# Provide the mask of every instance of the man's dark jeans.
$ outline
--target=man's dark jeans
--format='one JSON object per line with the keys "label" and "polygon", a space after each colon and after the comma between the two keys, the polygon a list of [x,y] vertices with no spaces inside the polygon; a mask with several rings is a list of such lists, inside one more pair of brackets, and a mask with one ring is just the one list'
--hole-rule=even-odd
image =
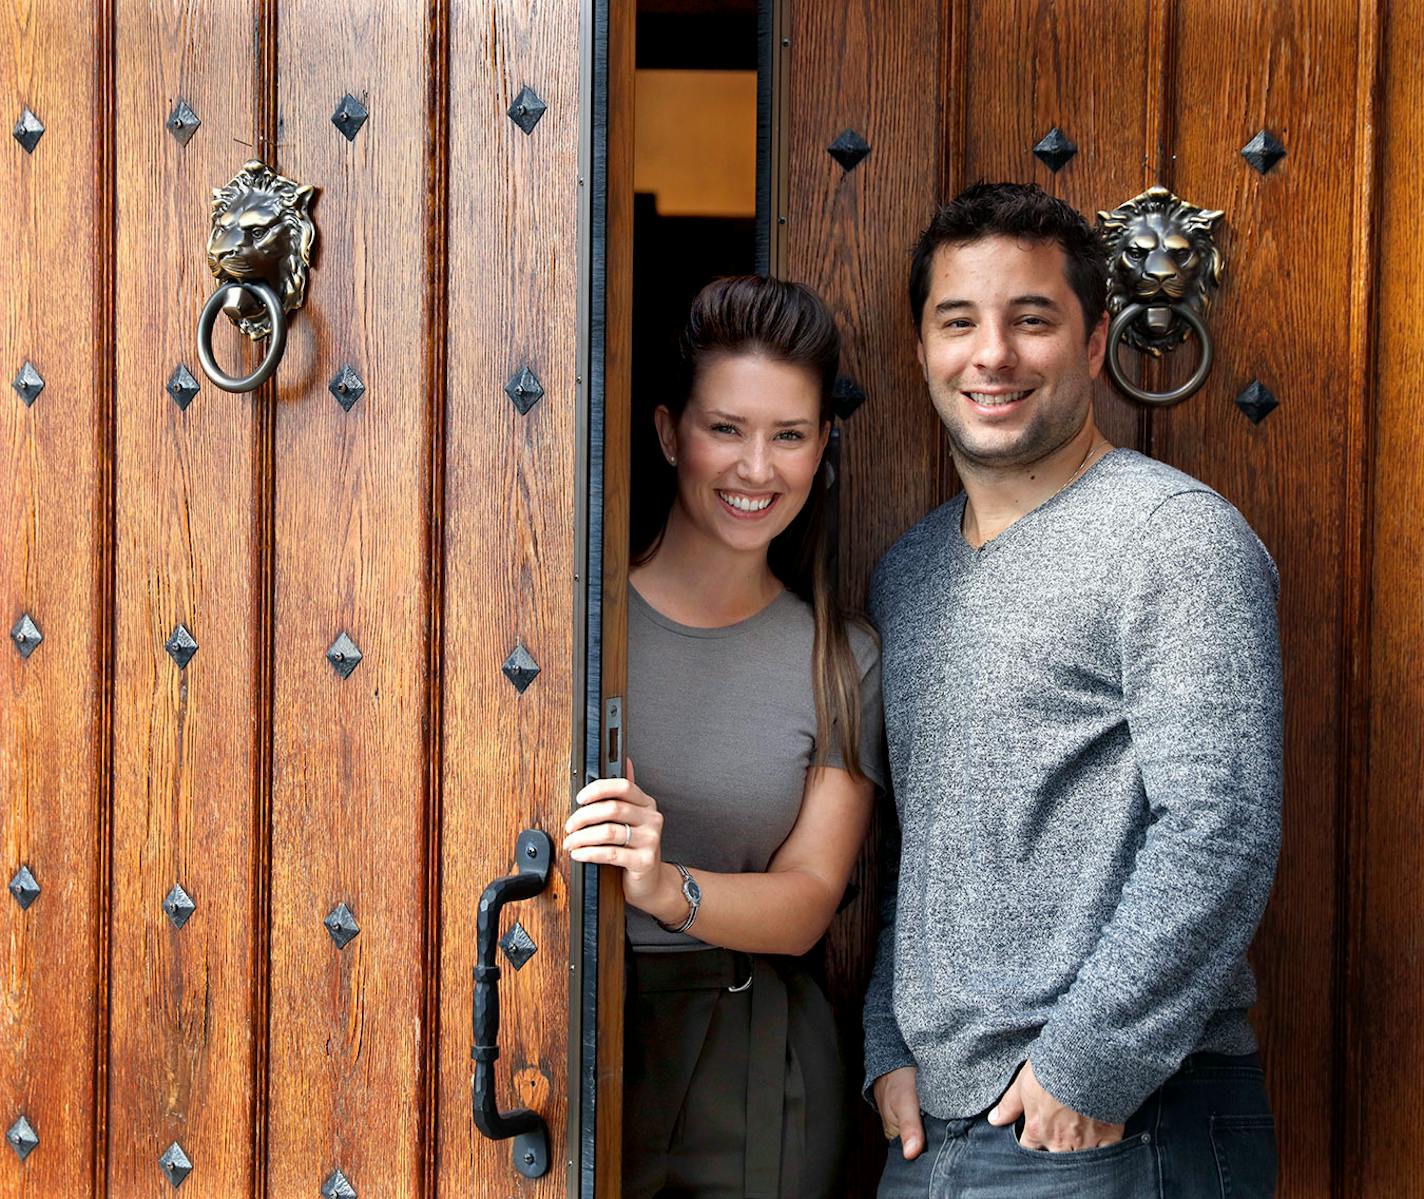
{"label": "man's dark jeans", "polygon": [[1275,1190],[1277,1168],[1274,1124],[1257,1055],[1233,1056],[1198,1054],[1188,1057],[1179,1071],[1128,1120],[1124,1141],[1106,1148],[1057,1153],[1021,1148],[1016,1128],[990,1126],[983,1116],[949,1121],[924,1116],[927,1149],[912,1162],[904,1161],[898,1138],[892,1141],[878,1199],[1270,1199]]}

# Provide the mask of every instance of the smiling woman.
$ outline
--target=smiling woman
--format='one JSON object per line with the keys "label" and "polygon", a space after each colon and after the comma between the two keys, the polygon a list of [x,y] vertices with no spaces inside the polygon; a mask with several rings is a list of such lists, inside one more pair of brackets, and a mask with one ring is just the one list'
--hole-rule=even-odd
{"label": "smiling woman", "polygon": [[697,296],[681,341],[681,376],[655,416],[662,456],[643,468],[665,477],[664,502],[649,514],[629,578],[628,778],[598,780],[580,792],[564,845],[576,860],[622,867],[632,949],[625,1062],[624,1196],[682,1193],[818,1197],[838,1193],[848,1094],[831,1011],[806,955],[821,939],[839,903],[866,831],[875,786],[881,783],[878,649],[868,631],[846,625],[832,584],[826,534],[826,473],[822,467],[840,348],[835,323],[817,296],[804,286],[754,276],[716,280]]}

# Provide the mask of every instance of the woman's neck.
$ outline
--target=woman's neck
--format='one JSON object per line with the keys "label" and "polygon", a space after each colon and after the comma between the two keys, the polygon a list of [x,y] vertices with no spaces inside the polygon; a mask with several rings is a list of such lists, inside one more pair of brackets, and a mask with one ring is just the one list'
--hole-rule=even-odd
{"label": "woman's neck", "polygon": [[700,535],[682,516],[674,502],[661,542],[652,559],[630,570],[630,580],[643,598],[662,614],[679,623],[694,627],[717,628],[743,621],[764,609],[784,589],[769,567],[765,548],[744,553]]}

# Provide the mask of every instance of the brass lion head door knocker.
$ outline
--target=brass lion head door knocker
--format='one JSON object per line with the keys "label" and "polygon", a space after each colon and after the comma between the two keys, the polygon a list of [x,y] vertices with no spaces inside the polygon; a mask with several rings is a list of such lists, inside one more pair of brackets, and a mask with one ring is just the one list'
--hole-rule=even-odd
{"label": "brass lion head door knocker", "polygon": [[[207,248],[209,268],[221,283],[203,309],[198,326],[199,359],[206,374],[218,387],[236,392],[253,390],[272,376],[285,350],[286,315],[303,305],[312,250],[317,233],[309,212],[316,190],[278,174],[258,160],[247,162],[228,185],[213,190],[212,225]],[[216,363],[212,345],[213,328],[219,309],[254,341],[267,340],[268,346],[262,362],[250,375],[239,377],[228,376]]]}
{"label": "brass lion head door knocker", "polygon": [[[1099,228],[1108,258],[1109,280],[1108,308],[1111,318],[1105,361],[1114,384],[1132,399],[1159,407],[1178,403],[1196,392],[1206,380],[1213,362],[1213,345],[1205,319],[1223,270],[1223,258],[1212,237],[1223,212],[1202,209],[1182,200],[1163,187],[1153,187],[1112,211],[1099,213]],[[1154,358],[1181,346],[1193,333],[1200,343],[1199,362],[1190,379],[1166,393],[1147,392],[1126,379],[1117,355],[1122,341]]]}

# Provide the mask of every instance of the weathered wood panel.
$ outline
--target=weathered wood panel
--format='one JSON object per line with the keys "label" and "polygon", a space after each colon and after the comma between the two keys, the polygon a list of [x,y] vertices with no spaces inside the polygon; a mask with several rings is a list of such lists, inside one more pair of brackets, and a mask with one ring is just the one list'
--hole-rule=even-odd
{"label": "weathered wood panel", "polygon": [[[98,982],[100,837],[107,794],[100,709],[107,624],[104,597],[105,480],[102,457],[110,391],[100,350],[101,258],[113,250],[98,194],[99,121],[97,45],[88,6],[74,1],[10,10],[0,22],[0,93],[7,118],[28,108],[45,126],[30,154],[8,135],[0,151],[0,242],[5,248],[0,346],[5,391],[0,400],[0,620],[6,640],[0,648],[0,882],[8,883],[22,865],[31,871],[42,892],[27,909],[3,895],[4,988],[0,1014],[0,1125],[8,1129],[23,1115],[40,1139],[24,1163],[7,1151],[0,1165],[0,1196],[92,1194]],[[9,385],[28,361],[44,380],[43,389],[29,406]],[[44,638],[25,658],[10,637],[23,615],[29,615]]]}
{"label": "weathered wood panel", "polygon": [[[275,1195],[313,1194],[339,1168],[359,1193],[415,1194],[420,1189],[425,883],[425,740],[428,601],[429,398],[425,393],[427,13],[419,4],[283,5],[277,26],[278,164],[285,175],[317,187],[318,266],[311,275],[308,303],[295,320],[278,380],[275,468],[275,631],[273,721],[270,1075],[267,1121],[269,1191]],[[321,922],[339,903],[346,903],[361,931],[340,949]],[[370,111],[352,141],[330,119],[347,93]],[[327,386],[348,365],[365,384],[364,393],[346,411]],[[342,678],[325,655],[344,632],[363,656],[349,677]]]}
{"label": "weathered wood panel", "polygon": [[[1356,11],[1339,3],[1226,6],[1201,0],[1181,0],[1177,7],[1175,191],[1190,201],[1225,211],[1227,274],[1211,323],[1218,357],[1209,382],[1193,399],[1154,419],[1152,453],[1215,487],[1240,508],[1272,553],[1281,572],[1280,615],[1285,668],[1286,796],[1283,851],[1275,891],[1254,951],[1262,999],[1254,1012],[1280,1132],[1282,1196],[1323,1195],[1329,1186],[1334,1120],[1333,1038],[1339,998],[1334,992],[1339,783],[1342,777],[1342,594],[1347,467],[1345,414],[1354,403],[1349,315],[1353,296],[1349,230],[1354,198]],[[1288,155],[1263,177],[1238,152],[1264,126],[1283,141]],[[1232,401],[1256,377],[1274,392],[1281,406],[1256,426]]]}
{"label": "weathered wood panel", "polygon": [[[780,232],[784,261],[772,269],[815,287],[835,311],[844,338],[841,370],[859,384],[868,398],[843,425],[840,471],[840,571],[847,601],[861,607],[874,563],[899,534],[942,499],[948,450],[915,359],[914,327],[905,296],[911,249],[939,199],[946,149],[942,128],[941,75],[946,30],[939,2],[923,0],[898,4],[892,21],[875,5],[846,0],[806,3],[791,1],[789,9],[790,46],[777,50],[787,92],[787,185],[772,191],[785,197],[785,227]],[[854,897],[833,924],[825,947],[828,990],[839,1014],[849,1070],[856,1077],[860,1061],[860,1009],[873,951],[880,877],[874,849],[879,820],[853,876]],[[855,1104],[857,1148],[851,1151],[850,1194],[872,1194],[884,1150],[878,1119],[863,1105]],[[848,172],[826,150],[849,127],[871,146],[868,156]]]}
{"label": "weathered wood panel", "polygon": [[[485,885],[512,870],[515,839],[523,828],[542,827],[558,842],[571,799],[571,716],[575,705],[571,608],[575,591],[575,475],[577,374],[580,32],[576,5],[453,4],[450,19],[449,311],[444,656],[444,731],[439,1142],[439,1181],[442,1194],[562,1194],[566,1183],[569,957],[567,871],[560,852],[547,892],[508,911],[504,924],[522,923],[539,950],[519,971],[503,964],[497,1094],[502,1109],[526,1105],[546,1115],[551,1129],[551,1170],[536,1184],[513,1174],[510,1142],[487,1143],[471,1125],[470,1023],[476,904]],[[504,392],[506,381],[527,363],[545,394],[522,416]],[[505,114],[525,84],[536,92],[548,108],[529,134]],[[525,647],[541,671],[521,694],[500,671],[516,645]]]}
{"label": "weathered wood panel", "polygon": [[[196,317],[214,285],[204,260],[212,188],[226,183],[252,151],[255,11],[247,5],[159,6],[140,0],[116,4],[117,340],[116,604],[109,1187],[116,1196],[165,1196],[173,1193],[157,1162],[169,1145],[178,1141],[194,1165],[183,1196],[226,1196],[251,1190],[254,1152],[254,807],[258,697],[259,552],[254,517],[262,489],[255,474],[254,400],[221,392],[201,377],[195,350]],[[201,379],[202,387],[185,411],[164,390],[180,362]],[[203,123],[184,147],[164,125],[180,99],[191,105]],[[180,931],[160,906],[176,882],[197,906]],[[180,622],[200,647],[182,670],[163,648]],[[220,359],[235,370],[243,350],[234,331],[222,327],[216,342]]]}
{"label": "weathered wood panel", "polygon": [[[1424,999],[1420,999],[1424,940],[1419,914],[1424,908],[1424,846],[1419,833],[1424,786],[1424,620],[1424,585],[1419,568],[1424,559],[1424,478],[1420,450],[1424,418],[1424,324],[1418,300],[1424,253],[1417,231],[1424,190],[1418,155],[1424,131],[1424,7],[1417,0],[1395,1],[1387,9],[1388,27],[1379,40],[1386,49],[1378,257],[1366,268],[1378,277],[1377,366],[1373,472],[1372,570],[1368,576],[1370,655],[1359,664],[1367,682],[1368,788],[1352,804],[1357,869],[1350,876],[1358,898],[1351,1000],[1353,1035],[1345,1067],[1347,1145],[1341,1175],[1343,1194],[1373,1199],[1419,1193],[1419,1153],[1411,1134],[1412,1116],[1424,1101]],[[1351,405],[1360,397],[1342,395],[1336,403]]]}

